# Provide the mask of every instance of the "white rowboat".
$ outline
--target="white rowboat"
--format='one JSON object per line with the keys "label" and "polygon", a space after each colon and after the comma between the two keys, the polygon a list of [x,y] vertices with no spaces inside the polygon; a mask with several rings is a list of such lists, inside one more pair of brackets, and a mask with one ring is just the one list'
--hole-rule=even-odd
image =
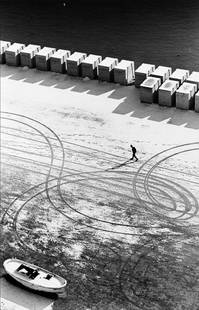
{"label": "white rowboat", "polygon": [[8,275],[18,282],[24,286],[34,290],[43,292],[54,293],[61,295],[64,293],[67,282],[65,279],[46,270],[42,268],[24,261],[14,258],[5,260],[3,264],[4,268]]}

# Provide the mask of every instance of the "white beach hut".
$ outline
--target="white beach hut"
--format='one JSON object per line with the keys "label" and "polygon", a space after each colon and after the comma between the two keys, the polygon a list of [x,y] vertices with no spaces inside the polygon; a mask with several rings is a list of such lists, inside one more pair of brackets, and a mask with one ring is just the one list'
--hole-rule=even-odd
{"label": "white beach hut", "polygon": [[162,83],[168,79],[172,72],[172,71],[171,67],[159,66],[149,75],[155,77],[156,77],[161,79],[161,83]]}
{"label": "white beach hut", "polygon": [[170,80],[178,81],[180,85],[189,77],[189,70],[180,69],[176,69],[169,77]]}
{"label": "white beach hut", "polygon": [[199,112],[199,90],[195,95],[195,108],[194,108],[196,112]]}
{"label": "white beach hut", "polygon": [[88,78],[93,79],[97,78],[98,74],[98,67],[99,63],[102,61],[102,56],[91,54],[83,60],[81,64],[82,76],[83,77],[90,77]]}
{"label": "white beach hut", "polygon": [[118,59],[117,58],[107,57],[99,64],[98,69],[98,76],[99,80],[104,81],[112,82],[114,81],[114,77],[113,70],[118,63]]}
{"label": "white beach hut", "polygon": [[50,58],[50,70],[53,72],[61,73],[65,73],[66,71],[66,62],[67,58],[71,55],[71,52],[68,50],[58,49]]}
{"label": "white beach hut", "polygon": [[199,72],[193,71],[189,76],[186,81],[188,83],[192,83],[197,85],[197,90],[199,90]]}
{"label": "white beach hut", "polygon": [[158,93],[158,89],[161,84],[161,82],[160,78],[152,77],[147,77],[149,78],[145,79],[143,83],[141,83],[140,88],[140,98],[141,102],[152,103],[157,103]]}
{"label": "white beach hut", "polygon": [[36,53],[38,53],[40,51],[41,47],[40,45],[36,45],[30,44],[27,46],[21,51],[20,56],[20,62],[21,66],[27,66],[31,68],[35,67],[36,66],[35,57]]}
{"label": "white beach hut", "polygon": [[159,87],[158,92],[158,101],[159,105],[165,106],[169,106],[170,107],[175,105],[175,95],[176,91],[179,86],[179,82],[177,81],[171,80],[167,80]]}
{"label": "white beach hut", "polygon": [[39,70],[46,71],[50,70],[50,57],[54,54],[56,50],[55,48],[47,47],[43,47],[35,56],[36,64],[36,68]]}
{"label": "white beach hut", "polygon": [[74,52],[73,54],[69,56],[66,60],[67,74],[75,76],[81,76],[81,65],[82,61],[86,58],[87,54],[86,53],[78,52]]}
{"label": "white beach hut", "polygon": [[134,80],[135,78],[134,61],[125,60],[121,60],[114,68],[113,73],[114,71],[114,82],[123,85],[127,85],[131,84]]}
{"label": "white beach hut", "polygon": [[194,96],[197,90],[197,85],[195,84],[184,82],[178,89],[176,92],[176,108],[184,109],[188,110],[189,109],[193,109],[194,105]]}
{"label": "white beach hut", "polygon": [[16,66],[20,65],[20,52],[25,48],[25,44],[18,43],[14,43],[8,47],[5,51],[6,64],[9,65]]}
{"label": "white beach hut", "polygon": [[141,83],[155,70],[155,65],[151,64],[143,63],[135,70],[135,85],[136,87],[140,87]]}
{"label": "white beach hut", "polygon": [[5,64],[6,60],[5,57],[5,53],[6,49],[8,49],[11,44],[11,42],[7,41],[0,40],[0,64]]}

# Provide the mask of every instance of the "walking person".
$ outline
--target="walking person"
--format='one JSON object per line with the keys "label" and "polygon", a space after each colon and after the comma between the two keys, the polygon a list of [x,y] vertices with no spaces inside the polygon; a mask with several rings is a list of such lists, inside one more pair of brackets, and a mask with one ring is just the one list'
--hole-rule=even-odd
{"label": "walking person", "polygon": [[138,160],[138,159],[136,155],[137,150],[136,149],[133,145],[130,145],[130,146],[132,150],[132,156],[131,160],[133,160],[135,158],[137,162]]}

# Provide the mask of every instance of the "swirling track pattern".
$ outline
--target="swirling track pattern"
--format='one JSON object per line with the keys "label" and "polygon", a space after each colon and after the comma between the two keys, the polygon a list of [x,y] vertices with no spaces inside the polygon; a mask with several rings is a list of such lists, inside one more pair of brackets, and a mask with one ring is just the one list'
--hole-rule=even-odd
{"label": "swirling track pattern", "polygon": [[[169,227],[171,221],[177,225],[198,225],[198,192],[199,178],[197,172],[181,171],[172,168],[169,161],[189,152],[199,152],[199,142],[185,144],[170,148],[155,155],[140,165],[139,168],[126,158],[61,140],[53,130],[41,122],[23,115],[6,112],[2,112],[1,116],[3,141],[2,146],[2,166],[19,172],[19,180],[25,178],[22,192],[17,190],[17,184],[14,188],[15,196],[8,205],[6,198],[1,215],[1,223],[10,228],[20,246],[32,252],[40,252],[45,255],[45,248],[40,250],[38,245],[40,237],[52,239],[59,225],[65,225],[67,230],[81,230],[83,226],[90,232],[94,231],[113,236],[147,236],[152,236]],[[156,247],[151,240],[136,250],[124,260],[121,256],[121,250],[93,240],[91,243],[83,243],[85,250],[80,260],[81,273],[85,272],[91,284],[99,286],[109,287],[111,293],[112,287],[119,287],[126,301],[132,304],[135,309],[147,309],[146,300],[151,309],[159,304],[157,300],[150,300],[147,283],[141,283],[139,277],[139,265],[142,264],[142,279],[146,280],[149,268],[149,257]],[[133,209],[133,218],[137,213],[146,211],[159,216],[164,220],[164,224],[141,224],[129,216]],[[32,212],[37,214],[35,221],[26,223],[26,219]],[[60,254],[67,240],[64,235],[64,241],[60,243]],[[52,223],[49,229],[45,226],[46,222]],[[95,256],[92,256],[93,246],[96,248]],[[91,270],[97,270],[94,277]],[[74,260],[78,266],[78,260]],[[97,260],[100,255],[101,261]]]}
{"label": "swirling track pattern", "polygon": [[[7,128],[11,129],[7,134],[12,137],[14,130],[14,135],[18,132],[24,132],[21,139],[22,144],[18,146],[5,146],[9,151],[9,158],[14,158],[21,159],[22,162],[32,162],[34,165],[41,164],[45,169],[43,173],[46,177],[45,181],[32,186],[25,191],[12,201],[3,214],[2,221],[4,221],[6,216],[13,218],[13,227],[17,232],[17,226],[20,222],[19,218],[23,209],[36,198],[41,195],[45,194],[49,203],[52,208],[68,219],[77,222],[81,221],[81,225],[103,231],[124,234],[132,234],[136,233],[128,228],[149,228],[142,225],[134,225],[116,220],[110,220],[102,218],[96,216],[96,210],[94,209],[89,213],[77,203],[75,206],[68,202],[67,190],[72,191],[76,185],[76,191],[83,188],[88,192],[93,189],[95,196],[95,191],[100,196],[112,194],[118,198],[129,199],[134,203],[139,203],[147,209],[154,213],[160,214],[164,217],[179,220],[187,220],[197,215],[198,211],[198,201],[192,192],[183,186],[159,173],[155,173],[163,162],[171,158],[184,152],[193,151],[198,151],[198,143],[193,143],[171,148],[154,156],[146,162],[136,171],[128,160],[125,172],[116,169],[123,164],[118,165],[117,158],[106,153],[101,152],[98,156],[106,162],[114,161],[115,167],[113,166],[107,169],[97,169],[91,165],[84,165],[75,162],[69,166],[65,153],[66,149],[72,152],[68,145],[65,147],[63,143],[52,129],[40,122],[25,116],[6,112],[2,114],[2,121],[5,121]],[[27,144],[33,141],[38,145],[27,150]],[[131,177],[130,173],[135,175],[133,185],[133,196],[131,189]],[[78,155],[91,156],[85,149],[82,153],[78,150]],[[87,204],[88,208],[93,208],[93,202],[90,205],[86,199],[82,204]],[[23,127],[17,128],[12,127],[13,122]],[[31,155],[29,158],[21,156],[21,152],[24,155]],[[91,194],[90,199],[95,202],[95,198]],[[45,153],[47,148],[50,153]],[[43,161],[38,160],[38,154],[41,160]],[[18,204],[21,199],[22,203]],[[39,153],[38,150],[43,151]]]}
{"label": "swirling track pattern", "polygon": [[[177,146],[170,148],[157,154],[144,163],[138,170],[134,178],[133,188],[135,196],[145,208],[156,214],[162,214],[163,217],[174,220],[179,223],[182,221],[187,221],[195,217],[195,224],[198,224],[198,214],[199,206],[198,199],[192,192],[197,193],[199,188],[197,181],[194,186],[187,181],[184,186],[177,182],[176,181],[178,175],[181,175],[181,183],[183,183],[183,172],[178,173],[176,170],[175,177],[172,172],[171,176],[167,174],[164,178],[158,176],[158,173],[161,169],[161,165],[166,163],[169,160],[182,154],[190,152],[199,152],[199,141],[194,143],[191,143]],[[157,198],[157,193],[163,193],[161,201]],[[144,190],[141,194],[139,188],[141,184]],[[196,170],[196,179],[199,179],[198,175]],[[192,187],[192,191],[188,189]],[[153,192],[155,187],[155,193]],[[153,206],[151,207],[152,202]]]}

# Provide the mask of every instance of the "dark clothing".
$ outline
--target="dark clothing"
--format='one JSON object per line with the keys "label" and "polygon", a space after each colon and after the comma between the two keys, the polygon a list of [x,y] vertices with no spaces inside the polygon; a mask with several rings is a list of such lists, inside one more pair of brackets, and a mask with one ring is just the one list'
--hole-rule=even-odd
{"label": "dark clothing", "polygon": [[135,154],[137,150],[136,149],[135,147],[132,147],[132,151],[134,155]]}
{"label": "dark clothing", "polygon": [[131,160],[133,160],[135,157],[136,161],[138,161],[138,159],[136,155],[135,155],[137,151],[135,147],[131,145],[130,144],[132,151],[132,156]]}

